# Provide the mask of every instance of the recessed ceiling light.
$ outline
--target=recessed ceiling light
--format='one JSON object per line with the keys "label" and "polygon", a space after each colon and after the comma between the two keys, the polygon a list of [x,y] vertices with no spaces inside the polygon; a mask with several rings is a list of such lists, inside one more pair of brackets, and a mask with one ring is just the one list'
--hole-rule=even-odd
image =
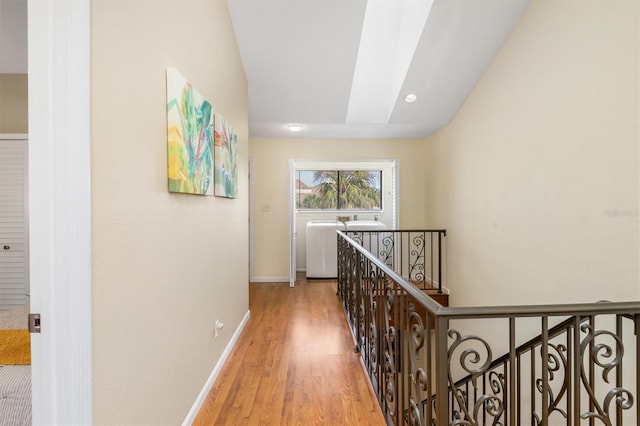
{"label": "recessed ceiling light", "polygon": [[407,103],[411,103],[416,101],[417,97],[415,94],[411,93],[412,94],[408,94],[405,98],[405,100]]}
{"label": "recessed ceiling light", "polygon": [[299,132],[302,128],[302,126],[293,124],[287,126],[287,129],[292,132]]}

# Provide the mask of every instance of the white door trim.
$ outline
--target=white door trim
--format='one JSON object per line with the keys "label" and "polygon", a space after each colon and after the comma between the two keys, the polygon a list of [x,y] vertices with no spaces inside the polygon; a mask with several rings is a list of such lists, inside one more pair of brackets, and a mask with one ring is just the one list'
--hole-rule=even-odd
{"label": "white door trim", "polygon": [[290,204],[289,213],[289,222],[290,228],[289,237],[290,235],[289,250],[290,260],[289,264],[290,268],[289,273],[289,279],[290,287],[294,288],[296,279],[296,241],[297,237],[296,226],[296,206],[295,202],[296,198],[295,193],[295,173],[296,169],[295,160],[291,159],[289,161],[289,200]]}
{"label": "white door trim", "polygon": [[42,314],[42,334],[32,334],[33,424],[92,424],[91,304],[90,119],[90,0],[28,0],[29,123],[29,174],[31,298],[32,311]]}
{"label": "white door trim", "polygon": [[393,160],[393,170],[394,176],[393,185],[392,206],[393,204],[392,213],[392,229],[400,229],[399,221],[400,209],[400,163],[398,159],[395,160]]}
{"label": "white door trim", "polygon": [[254,162],[253,158],[250,158],[248,163],[249,189],[249,281],[253,283],[255,279],[254,272],[254,241],[253,237],[254,233],[254,226],[253,224],[255,219],[254,214],[254,172],[253,170],[254,166]]}

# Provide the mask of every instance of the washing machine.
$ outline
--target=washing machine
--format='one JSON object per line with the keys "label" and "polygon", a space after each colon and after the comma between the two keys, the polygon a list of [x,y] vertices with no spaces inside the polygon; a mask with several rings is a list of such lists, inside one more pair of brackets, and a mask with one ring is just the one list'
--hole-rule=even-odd
{"label": "washing machine", "polygon": [[337,230],[345,230],[345,226],[342,222],[336,221],[309,221],[306,226],[306,278],[337,278]]}
{"label": "washing machine", "polygon": [[350,221],[346,221],[345,224],[346,230],[361,231],[378,231],[387,229],[386,225],[380,221],[366,220],[354,220]]}
{"label": "washing machine", "polygon": [[[356,233],[352,238],[363,246],[367,250],[379,259],[385,261],[391,255],[385,251],[384,238],[389,238],[389,233],[379,232],[363,232],[361,233]],[[371,220],[354,220],[345,222],[346,231],[383,231],[387,229],[386,225],[382,222]]]}

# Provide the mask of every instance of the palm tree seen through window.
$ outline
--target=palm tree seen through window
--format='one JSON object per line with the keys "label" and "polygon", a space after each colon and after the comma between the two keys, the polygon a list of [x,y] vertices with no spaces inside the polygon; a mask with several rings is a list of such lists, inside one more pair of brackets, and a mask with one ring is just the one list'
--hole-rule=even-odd
{"label": "palm tree seen through window", "polygon": [[381,184],[382,170],[298,170],[296,178],[296,205],[297,209],[321,210],[381,210]]}

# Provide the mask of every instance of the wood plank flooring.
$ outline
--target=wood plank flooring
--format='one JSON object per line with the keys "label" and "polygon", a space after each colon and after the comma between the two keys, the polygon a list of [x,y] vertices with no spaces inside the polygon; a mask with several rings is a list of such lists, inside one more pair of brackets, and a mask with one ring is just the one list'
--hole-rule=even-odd
{"label": "wood plank flooring", "polygon": [[386,425],[375,396],[366,377],[357,354],[353,352],[354,343],[337,296],[335,281],[299,280],[295,288],[291,289],[287,283],[251,283],[249,292],[251,316],[237,344],[215,383],[194,423],[198,425]]}

